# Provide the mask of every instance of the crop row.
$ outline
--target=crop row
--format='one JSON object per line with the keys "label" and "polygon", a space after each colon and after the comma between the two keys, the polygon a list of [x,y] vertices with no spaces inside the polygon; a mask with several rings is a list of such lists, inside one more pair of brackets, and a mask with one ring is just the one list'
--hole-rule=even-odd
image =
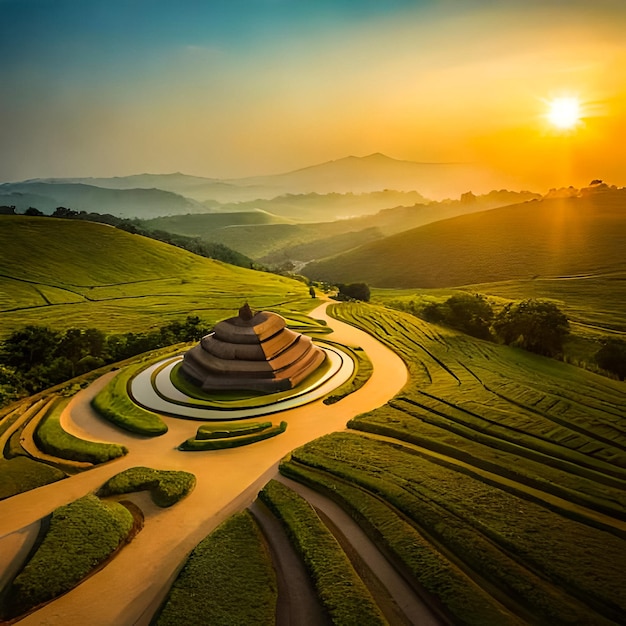
{"label": "crop row", "polygon": [[[599,473],[621,479],[626,478],[626,452],[621,417],[626,406],[626,397],[613,381],[603,380],[587,372],[518,350],[494,345],[430,325],[409,315],[382,308],[351,304],[332,307],[332,314],[362,327],[402,354],[411,372],[411,377],[404,390],[403,398],[417,408],[420,415],[430,411],[439,424],[457,432],[459,425],[523,447],[566,460]],[[414,408],[403,404],[403,409],[412,412]]]}
{"label": "crop row", "polygon": [[304,563],[322,603],[329,613],[333,624],[342,625],[350,625],[359,624],[365,626],[386,624],[387,622],[370,593],[335,538],[308,502],[294,491],[282,483],[272,479],[259,494],[259,498],[282,523],[290,540]]}
{"label": "crop row", "polygon": [[626,609],[626,600],[623,596],[620,571],[626,556],[626,541],[561,516],[539,505],[529,502],[469,476],[431,462],[400,445],[347,433],[335,433],[305,445],[292,453],[293,462],[315,469],[320,469],[359,486],[384,499],[448,549],[508,598],[513,599],[543,619],[567,622],[568,606],[575,607],[575,613],[590,612],[589,622],[602,623],[602,618],[594,610],[612,620]]}
{"label": "crop row", "polygon": [[471,625],[496,624],[505,625],[522,624],[516,617],[474,582],[428,541],[408,519],[380,498],[327,472],[286,459],[280,465],[281,473],[310,487],[332,499],[348,512],[379,548],[409,580],[413,580],[418,593],[427,600],[433,610],[442,614],[447,622]]}
{"label": "crop row", "polygon": [[[381,435],[421,447],[440,455],[444,455],[450,460],[439,459],[440,463],[452,464],[453,459],[460,461],[468,472],[483,470],[506,478],[498,483],[501,487],[529,499],[533,499],[524,485],[553,494],[563,499],[622,519],[626,518],[626,496],[621,486],[609,486],[587,477],[581,476],[577,467],[562,462],[562,467],[554,467],[554,458],[536,453],[529,453],[528,449],[516,444],[504,445],[500,440],[459,426],[453,430],[448,423],[430,411],[422,411],[412,406],[408,412],[401,401],[396,400],[383,407],[356,417],[348,421],[348,428]],[[559,510],[567,515],[573,515],[570,508]]]}

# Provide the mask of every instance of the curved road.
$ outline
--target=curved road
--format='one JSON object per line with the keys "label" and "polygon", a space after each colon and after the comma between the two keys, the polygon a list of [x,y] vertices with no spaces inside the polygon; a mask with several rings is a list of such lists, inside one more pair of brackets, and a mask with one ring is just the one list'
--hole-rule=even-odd
{"label": "curved road", "polygon": [[148,624],[155,608],[166,593],[182,562],[191,549],[229,515],[250,505],[263,485],[276,474],[279,460],[293,449],[327,433],[344,429],[347,421],[355,415],[381,406],[403,387],[407,378],[406,368],[398,356],[369,335],[351,326],[326,317],[326,302],[309,314],[314,318],[326,320],[334,332],[329,338],[340,343],[363,347],[374,365],[372,377],[361,389],[335,404],[326,407],[320,400],[279,414],[289,423],[286,432],[277,437],[242,448],[207,452],[179,452],[176,446],[196,433],[198,422],[165,417],[169,430],[164,436],[148,439],[122,432],[97,416],[90,407],[90,400],[113,374],[103,377],[75,396],[62,416],[64,429],[86,439],[116,442],[127,446],[130,452],[123,458],[63,480],[0,502],[0,538],[32,524],[58,507],[97,489],[111,476],[129,467],[144,465],[159,469],[179,469],[193,472],[197,478],[197,486],[189,496],[169,509],[160,509],[149,502],[144,493],[133,497],[145,513],[145,527],[107,566],[68,593],[20,621],[23,626],[54,625],[126,626]]}

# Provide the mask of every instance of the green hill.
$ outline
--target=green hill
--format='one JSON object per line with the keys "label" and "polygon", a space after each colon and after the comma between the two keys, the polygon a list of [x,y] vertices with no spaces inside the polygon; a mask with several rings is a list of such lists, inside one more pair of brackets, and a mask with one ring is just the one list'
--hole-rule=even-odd
{"label": "green hill", "polygon": [[52,183],[32,181],[26,181],[19,183],[7,183],[0,185],[0,204],[16,206],[18,212],[22,213],[32,206],[47,214],[52,213],[56,207],[63,206],[79,211],[113,214],[118,217],[153,217],[157,215],[166,215],[205,211],[205,207],[197,202],[172,192],[159,189],[107,189],[80,183]]}
{"label": "green hill", "polygon": [[605,273],[626,270],[626,190],[609,190],[586,194],[580,197],[534,201],[457,217],[433,223],[395,235],[323,261],[309,264],[301,271],[310,278],[342,282],[364,281],[379,287],[447,287],[537,277],[563,277]]}
{"label": "green hill", "polygon": [[105,225],[82,221],[20,216],[0,216],[0,337],[26,324],[48,325],[58,329],[95,327],[110,332],[144,331],[192,313],[210,322],[228,316],[247,299],[254,308],[265,308],[308,297],[308,290],[304,284],[283,277],[232,266],[195,255],[166,244]]}
{"label": "green hill", "polygon": [[[277,265],[290,261],[297,265],[344,252],[375,240],[433,222],[463,214],[471,213],[538,197],[530,192],[493,191],[479,197],[467,192],[460,200],[398,206],[399,202],[413,202],[420,196],[415,192],[402,193],[388,190],[366,194],[314,194],[281,196],[272,200],[227,205],[233,212],[221,213],[226,205],[220,207],[220,212],[163,217],[144,221],[144,228],[159,229],[182,235],[199,237],[208,242],[219,242],[270,266]],[[318,220],[305,223],[294,223],[283,214],[303,220],[317,216]],[[254,206],[264,207],[253,211],[241,211],[242,207]],[[360,215],[347,219],[336,220],[337,215]],[[375,210],[379,210],[374,215],[361,215]]]}

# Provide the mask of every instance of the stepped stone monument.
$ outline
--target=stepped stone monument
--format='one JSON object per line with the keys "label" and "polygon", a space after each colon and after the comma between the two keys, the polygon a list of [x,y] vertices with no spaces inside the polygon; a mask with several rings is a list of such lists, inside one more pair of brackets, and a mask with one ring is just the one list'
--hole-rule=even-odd
{"label": "stepped stone monument", "polygon": [[214,332],[202,338],[200,342],[185,354],[182,365],[182,374],[204,390],[248,390],[266,392],[284,391],[293,388],[319,367],[326,358],[325,352],[313,344],[310,338],[286,328],[286,322],[280,315],[267,311],[253,312],[247,303],[239,310],[239,315],[220,322],[214,327]]}

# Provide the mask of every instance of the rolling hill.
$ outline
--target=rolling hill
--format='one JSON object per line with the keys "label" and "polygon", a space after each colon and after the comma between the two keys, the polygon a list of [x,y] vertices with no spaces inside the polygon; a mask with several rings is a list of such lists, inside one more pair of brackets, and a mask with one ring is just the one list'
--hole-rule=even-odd
{"label": "rolling hill", "polygon": [[85,221],[18,216],[0,216],[0,337],[26,324],[47,325],[57,329],[95,327],[110,332],[144,331],[190,314],[197,314],[210,323],[229,315],[247,299],[253,307],[264,308],[308,297],[308,290],[303,283],[274,275],[240,268],[195,255],[175,247],[105,225]]}
{"label": "rolling hill", "polygon": [[585,190],[580,197],[549,199],[528,202],[439,221],[374,242],[324,261],[310,263],[301,271],[310,278],[342,282],[364,281],[379,287],[447,287],[537,277],[560,277],[607,273],[626,269],[626,190]]}
{"label": "rolling hill", "polygon": [[125,190],[107,189],[80,183],[24,182],[22,183],[7,183],[0,185],[0,204],[14,205],[19,212],[23,212],[30,207],[34,207],[48,214],[53,212],[56,207],[63,206],[79,211],[107,213],[120,217],[147,217],[205,211],[208,209],[197,202],[168,191],[153,188],[147,189],[138,188]]}
{"label": "rolling hill", "polygon": [[148,220],[143,223],[146,228],[163,230],[182,235],[200,237],[206,241],[222,243],[268,265],[279,265],[288,261],[297,266],[308,261],[317,260],[346,251],[372,241],[432,222],[454,216],[539,197],[529,192],[514,192],[502,190],[479,196],[467,194],[460,200],[386,208],[372,215],[362,215],[348,219],[307,223],[293,223],[281,213],[302,216],[304,211],[323,215],[348,208],[355,214],[366,212],[373,206],[399,199],[410,199],[417,194],[386,192],[366,194],[311,194],[296,196],[282,196],[273,200],[239,204],[239,206],[252,206],[256,204],[271,209],[270,213],[261,209],[246,212],[212,213],[164,217]]}

